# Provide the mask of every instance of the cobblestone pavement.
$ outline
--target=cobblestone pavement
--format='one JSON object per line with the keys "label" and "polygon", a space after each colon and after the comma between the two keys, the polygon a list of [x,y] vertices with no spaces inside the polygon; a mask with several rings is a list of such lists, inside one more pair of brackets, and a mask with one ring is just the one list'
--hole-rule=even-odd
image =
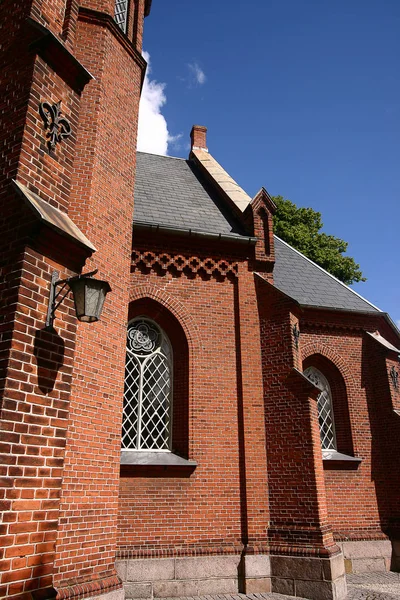
{"label": "cobblestone pavement", "polygon": [[[376,573],[352,574],[347,576],[348,594],[346,600],[400,600],[400,573],[391,572],[387,573]],[[254,594],[232,594],[212,595],[197,597],[190,597],[180,598],[179,600],[300,600],[290,596],[272,593],[258,593]],[[177,600],[176,598],[167,598],[163,600]]]}
{"label": "cobblestone pavement", "polygon": [[385,573],[374,573],[352,574],[347,576],[348,593],[347,600],[400,600],[400,573],[389,572]]}
{"label": "cobblestone pavement", "polygon": [[217,595],[195,596],[191,597],[169,598],[165,598],[162,600],[300,600],[299,598],[295,598],[291,596],[284,595],[272,593],[256,593],[252,594],[221,594]]}

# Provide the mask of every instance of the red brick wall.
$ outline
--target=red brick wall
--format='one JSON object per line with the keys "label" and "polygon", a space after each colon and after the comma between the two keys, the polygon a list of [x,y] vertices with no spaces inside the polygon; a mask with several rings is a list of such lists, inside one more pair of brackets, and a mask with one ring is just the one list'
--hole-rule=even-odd
{"label": "red brick wall", "polygon": [[120,584],[114,569],[119,479],[120,444],[130,257],[131,242],[137,122],[142,63],[129,46],[121,43],[120,34],[102,15],[82,13],[78,25],[76,44],[77,56],[95,77],[86,88],[82,96],[69,214],[97,248],[92,260],[87,262],[87,269],[99,268],[98,278],[105,279],[111,284],[112,292],[107,299],[101,321],[91,326],[78,324],[76,356],[72,386],[66,462],[64,469],[62,496],[55,565],[54,585],[65,594],[72,594],[70,588],[88,580],[92,580],[92,591],[112,589]]}
{"label": "red brick wall", "polygon": [[115,0],[80,0],[80,6],[111,15],[112,17],[114,16]]}
{"label": "red brick wall", "polygon": [[270,523],[269,536],[272,552],[285,553],[318,553],[323,556],[335,550],[327,513],[315,394],[302,376],[295,371],[299,362],[293,338],[293,303],[266,283],[259,282],[259,295],[266,434],[270,507]]}
{"label": "red brick wall", "polygon": [[133,42],[136,46],[136,47],[140,52],[142,48],[144,23],[143,15],[144,17],[145,0],[136,0],[130,3],[130,10],[132,14],[132,8],[134,8],[133,38]]}
{"label": "red brick wall", "polygon": [[[163,270],[159,266],[134,268],[131,280],[131,301],[144,298],[140,305],[140,314],[144,314],[146,299],[151,308],[149,316],[155,317],[154,306],[156,302],[178,320],[186,336],[189,353],[189,390],[186,398],[189,414],[189,458],[199,463],[191,477],[120,477],[119,544],[121,556],[159,556],[174,554],[240,552],[244,544],[265,545],[268,516],[264,430],[262,416],[261,366],[256,357],[252,366],[248,358],[260,344],[253,276],[239,260],[239,282],[235,277],[206,272],[202,267],[178,271],[171,265]],[[180,257],[191,257],[193,265],[207,262],[210,257],[217,262],[219,257],[205,253],[204,248],[177,247]],[[238,259],[230,255],[229,260],[237,263]]]}
{"label": "red brick wall", "polygon": [[[44,62],[29,45],[39,36],[25,21],[29,14],[29,2],[23,13],[21,7],[16,8],[13,16],[10,2],[3,2],[0,8],[0,18],[4,26],[2,31],[7,44],[3,50],[4,64],[1,74],[2,81],[7,81],[7,86],[3,87],[1,96],[2,108],[2,118],[0,134],[0,140],[2,144],[0,179],[1,193],[7,194],[6,187],[11,178],[16,178],[56,207],[67,210],[71,181],[71,173],[79,106],[79,95],[57,75],[51,67]],[[72,135],[56,146],[55,150],[49,154],[46,142],[46,132],[39,110],[39,104],[44,101],[54,103],[60,101],[62,113],[71,123]],[[50,3],[54,10],[58,3]],[[44,8],[47,4],[41,3]]]}
{"label": "red brick wall", "polygon": [[19,598],[27,598],[30,591],[51,585],[62,472],[68,415],[69,391],[72,375],[75,327],[75,319],[71,299],[67,298],[58,311],[56,323],[57,333],[44,330],[51,275],[54,268],[59,268],[61,278],[72,273],[35,250],[28,249],[21,254],[7,283],[5,298],[9,299],[18,284],[18,298],[13,316],[12,333],[8,344],[9,348],[2,407],[1,460],[2,489],[1,504],[4,511],[0,543],[3,561],[0,594],[8,598],[20,594]]}
{"label": "red brick wall", "polygon": [[[51,204],[64,211],[68,211],[75,143],[78,119],[79,101],[79,95],[70,88],[38,55],[35,60],[31,90],[22,145],[19,160],[18,180]],[[52,104],[61,100],[62,115],[70,122],[72,134],[57,145],[50,154],[47,147],[44,125],[39,113],[39,103],[45,101]]]}
{"label": "red brick wall", "polygon": [[[331,385],[336,428],[338,432],[338,450],[356,456],[363,459],[357,470],[338,469],[325,471],[325,478],[329,517],[338,540],[346,536],[354,539],[381,535],[382,530],[388,533],[394,517],[398,519],[398,491],[394,482],[398,481],[399,467],[393,457],[393,450],[400,431],[399,417],[393,412],[389,371],[390,367],[386,362],[387,351],[366,336],[365,331],[373,332],[379,327],[386,338],[396,343],[395,337],[383,320],[359,315],[351,318],[326,314],[321,315],[308,313],[301,322],[301,349],[305,367],[314,364],[326,375]],[[341,383],[339,377],[343,378],[345,389],[344,405],[338,398]]]}
{"label": "red brick wall", "polygon": [[[11,2],[3,2],[0,7],[0,17],[3,26],[2,32],[5,43],[2,51],[4,61],[0,79],[8,85],[3,85],[1,97],[2,116],[0,138],[2,150],[0,159],[1,169],[0,181],[2,193],[7,193],[6,186],[9,179],[17,177],[23,183],[42,193],[44,198],[56,206],[67,210],[73,152],[79,103],[78,95],[42,60],[30,45],[39,35],[24,22],[29,15],[29,3],[18,3],[18,7]],[[39,112],[39,105],[41,101],[56,102],[60,101],[63,114],[70,120],[73,134],[62,142],[50,156],[46,146],[46,133]]]}
{"label": "red brick wall", "polygon": [[170,550],[174,547],[240,545],[240,489],[238,441],[235,319],[234,314],[234,283],[228,280],[218,281],[214,277],[205,282],[200,276],[189,278],[183,274],[179,278],[167,273],[163,276],[135,273],[131,282],[132,298],[148,296],[151,289],[152,296],[169,309],[181,323],[188,337],[190,364],[189,396],[186,400],[189,410],[189,458],[197,461],[198,465],[191,478],[120,478],[119,547],[123,549]]}
{"label": "red brick wall", "polygon": [[[374,331],[379,324],[383,334],[395,344],[397,338],[380,317],[332,315],[315,311],[293,313],[294,304],[260,281],[258,288],[264,385],[266,441],[268,468],[269,500],[258,500],[272,523],[268,535],[272,551],[288,552],[309,551],[327,553],[334,551],[332,527],[337,535],[378,535],[396,515],[395,508],[396,497],[395,485],[384,486],[384,482],[396,468],[389,456],[389,446],[398,434],[393,410],[399,393],[389,389],[388,376],[392,363],[376,358],[380,348],[373,340],[368,347],[364,330]],[[263,458],[258,464],[256,446],[265,434],[256,428],[260,414],[240,437],[246,419],[246,385],[254,385],[248,396],[254,399],[250,419],[256,415],[258,342],[254,333],[259,326],[252,288],[254,277],[240,257],[225,257],[237,261],[239,277],[235,280],[206,273],[201,266],[194,272],[187,268],[175,268],[170,254],[165,254],[166,242],[159,243],[136,252],[131,283],[131,299],[150,298],[170,310],[181,323],[189,343],[190,376],[189,395],[189,457],[199,461],[199,465],[190,479],[122,477],[120,494],[119,545],[121,555],[149,555],[178,552],[219,551],[229,539],[237,549],[251,529],[251,503],[257,489],[267,491],[267,481],[253,479],[249,465],[253,464],[260,475]],[[313,363],[330,377],[333,394],[342,394],[342,405],[336,404],[336,415],[342,422],[336,427],[341,451],[364,456],[362,465],[357,471],[323,470],[317,413],[316,394],[293,368],[301,369]],[[238,439],[218,439],[218,414],[198,418],[190,403],[202,410],[213,384],[227,398],[238,403],[238,413],[231,421],[225,420],[232,432],[238,430]],[[229,481],[207,456],[209,442],[204,427],[212,431],[215,448],[230,459],[233,451],[240,459],[253,448],[255,455],[230,473],[230,490],[235,490],[235,503],[229,509],[231,530],[219,513],[224,503],[225,483]],[[252,534],[262,546],[266,541],[266,521],[256,513]],[[298,350],[291,330],[300,317],[301,338]],[[196,256],[196,250],[177,246],[176,250],[182,258]],[[376,428],[384,415],[390,442],[381,443],[384,428]],[[375,458],[367,451],[371,443],[370,425],[375,436]],[[236,366],[231,355],[234,328],[237,336],[235,342]],[[226,337],[225,351],[217,345],[222,331]],[[203,347],[196,351],[192,339],[200,337]],[[198,255],[197,265],[207,263],[204,251]],[[205,490],[210,496],[207,507],[203,506],[202,498]],[[244,373],[249,364],[254,368],[253,379]],[[235,306],[237,322],[231,322]],[[143,315],[144,299],[138,311]],[[239,512],[241,516],[241,532],[238,527]],[[214,263],[222,259],[213,254]],[[243,521],[243,504],[247,517]],[[315,358],[317,351],[324,357]]]}
{"label": "red brick wall", "polygon": [[47,27],[57,36],[61,37],[65,14],[66,4],[67,0],[53,0],[50,2],[44,2],[41,0],[31,0],[32,7],[31,12],[31,16]]}
{"label": "red brick wall", "polygon": [[[120,420],[122,401],[125,330],[128,302],[128,286],[137,118],[143,60],[111,20],[98,13],[81,15],[76,54],[98,78],[84,98],[84,107],[80,110],[78,94],[61,77],[73,78],[65,65],[56,64],[57,75],[29,44],[39,35],[24,22],[30,14],[66,40],[71,51],[76,31],[77,3],[63,1],[28,3],[2,2],[0,9],[5,41],[3,78],[10,83],[2,88],[1,161],[1,191],[2,211],[0,220],[1,248],[1,291],[9,306],[3,308],[0,324],[4,342],[0,349],[5,380],[3,392],[4,459],[1,502],[6,516],[0,533],[5,535],[2,595],[29,599],[31,590],[55,585],[63,598],[78,591],[68,585],[95,579],[85,590],[90,594],[120,586],[114,570],[116,518],[119,470]],[[58,266],[63,277],[81,271],[84,260],[76,248],[32,224],[32,220],[15,197],[8,182],[15,177],[53,205],[69,212],[99,249],[94,264],[114,288],[100,324],[91,327],[79,326],[77,359],[72,370],[76,323],[69,298],[60,308],[56,322],[57,335],[43,331],[52,269]],[[69,119],[73,134],[50,154],[46,150],[45,131],[37,108],[41,101],[62,101],[62,112]],[[114,13],[114,2],[91,2],[89,7]],[[63,471],[64,451],[68,417],[70,455]],[[111,425],[102,430],[103,439],[95,439],[105,419]],[[64,482],[62,504],[59,513],[62,477]],[[54,559],[57,529],[60,535]],[[76,135],[81,142],[75,155]],[[84,454],[91,442],[92,452]]]}
{"label": "red brick wall", "polygon": [[[31,54],[18,52],[20,42],[17,34],[21,35],[21,27],[29,13],[18,1],[12,4],[4,2],[0,5],[0,19],[2,23],[3,51],[4,62],[1,69],[1,81],[8,82],[7,87],[2,84],[1,93],[1,105],[2,117],[0,125],[0,140],[2,151],[0,155],[0,189],[2,204],[7,194],[6,186],[10,179],[16,176],[20,150],[25,124],[25,120],[30,91],[30,83],[33,72],[33,58]],[[15,72],[19,72],[19,78],[15,77]]]}
{"label": "red brick wall", "polygon": [[[64,101],[63,109],[74,113],[70,118],[72,126],[76,126],[77,96],[35,53],[29,46],[36,34],[24,22],[31,8],[30,3],[3,2],[0,7],[4,38],[2,80],[8,83],[2,87],[0,195],[1,206],[0,233],[0,284],[2,296],[0,319],[1,335],[1,408],[2,473],[1,498],[4,520],[0,530],[3,540],[0,544],[2,561],[1,596],[28,598],[31,591],[51,585],[66,430],[74,344],[75,322],[70,298],[60,307],[56,323],[57,333],[44,331],[52,270],[58,268],[61,277],[74,274],[83,266],[80,252],[72,253],[70,244],[34,223],[32,215],[10,187],[11,178],[16,178],[57,206],[66,207],[74,139],[74,135],[62,144],[64,154],[58,149],[51,158],[45,149],[45,133],[38,109],[40,100]],[[54,2],[48,13],[57,12],[61,4]]]}
{"label": "red brick wall", "polygon": [[[267,533],[270,517],[268,484],[267,479],[267,465],[266,434],[264,418],[265,414],[263,387],[262,359],[260,351],[261,343],[260,317],[258,308],[257,281],[254,275],[252,265],[247,262],[239,262],[239,268],[235,316],[238,353],[237,370],[238,381],[239,451],[241,455],[241,482],[242,504],[246,510],[242,510],[242,526],[245,540],[250,548],[257,552],[267,548]],[[246,516],[246,520],[243,519],[243,512]]]}

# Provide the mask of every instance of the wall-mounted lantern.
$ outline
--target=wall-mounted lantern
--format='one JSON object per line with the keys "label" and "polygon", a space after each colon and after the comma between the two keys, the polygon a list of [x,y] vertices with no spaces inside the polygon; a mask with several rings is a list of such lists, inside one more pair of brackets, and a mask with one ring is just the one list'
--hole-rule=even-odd
{"label": "wall-mounted lantern", "polygon": [[[60,305],[70,290],[72,291],[77,319],[83,322],[94,322],[99,320],[101,315],[106,295],[106,294],[112,290],[108,282],[95,279],[92,277],[97,273],[97,269],[92,272],[61,280],[59,280],[59,274],[57,270],[52,273],[49,304],[46,321],[46,327],[52,327],[53,325],[56,310]],[[61,287],[57,293],[57,286]]]}

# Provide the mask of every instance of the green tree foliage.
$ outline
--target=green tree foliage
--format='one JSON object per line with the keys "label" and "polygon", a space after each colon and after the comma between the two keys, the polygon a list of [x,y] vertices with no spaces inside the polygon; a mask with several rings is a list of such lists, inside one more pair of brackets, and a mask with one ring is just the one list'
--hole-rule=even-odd
{"label": "green tree foliage", "polygon": [[321,213],[317,212],[310,208],[298,208],[295,204],[281,196],[272,197],[278,208],[274,216],[274,230],[275,234],[346,284],[350,284],[354,282],[365,281],[359,266],[352,257],[342,255],[347,251],[348,243],[336,237],[319,232],[323,226],[321,219]]}

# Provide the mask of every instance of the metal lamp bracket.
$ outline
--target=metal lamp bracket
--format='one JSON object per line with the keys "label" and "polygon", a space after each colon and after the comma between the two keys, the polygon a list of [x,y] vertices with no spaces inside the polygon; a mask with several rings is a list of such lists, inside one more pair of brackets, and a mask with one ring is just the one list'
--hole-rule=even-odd
{"label": "metal lamp bracket", "polygon": [[[75,276],[67,279],[59,280],[59,272],[56,270],[52,272],[50,291],[49,302],[46,320],[46,328],[52,328],[54,322],[56,309],[59,307],[69,292],[69,284],[70,282],[78,279],[91,277],[99,271],[97,269],[91,272]],[[57,292],[57,286],[61,286],[61,287]]]}

